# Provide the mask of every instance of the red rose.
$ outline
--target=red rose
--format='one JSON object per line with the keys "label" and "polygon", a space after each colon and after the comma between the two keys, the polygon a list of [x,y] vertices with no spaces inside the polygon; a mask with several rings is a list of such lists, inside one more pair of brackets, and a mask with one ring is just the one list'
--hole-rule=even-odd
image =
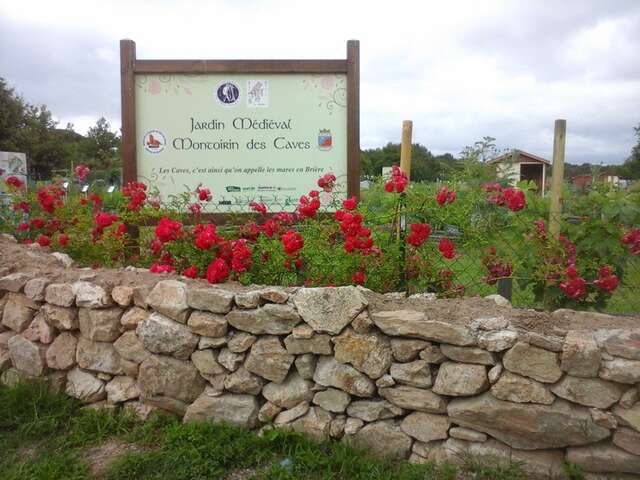
{"label": "red rose", "polygon": [[519,211],[524,208],[526,203],[525,196],[523,191],[515,188],[509,188],[504,191],[504,197],[506,204],[507,208],[513,211]]}
{"label": "red rose", "polygon": [[352,275],[352,279],[353,283],[360,285],[364,284],[366,280],[366,275],[364,271],[360,270],[358,271],[357,271]]}
{"label": "red rose", "polygon": [[430,225],[426,224],[410,224],[409,228],[411,232],[407,237],[407,242],[415,247],[419,247],[427,240],[430,235],[431,231]]}
{"label": "red rose", "polygon": [[91,170],[88,166],[81,164],[80,164],[75,167],[74,171],[75,175],[79,182],[84,182]]}
{"label": "red rose", "polygon": [[320,178],[317,182],[318,187],[322,188],[326,192],[331,192],[335,184],[336,180],[336,176],[332,173],[327,173]]}
{"label": "red rose", "polygon": [[293,230],[289,230],[282,236],[281,241],[284,248],[285,253],[290,256],[296,256],[303,247],[305,243],[301,234]]}
{"label": "red rose", "polygon": [[450,240],[445,238],[440,240],[438,247],[439,250],[444,257],[448,259],[451,259],[455,257],[455,247],[454,243]]}
{"label": "red rose", "polygon": [[454,202],[456,198],[456,192],[449,190],[447,186],[443,186],[439,191],[436,196],[436,200],[439,205],[443,206],[448,203],[450,204]]}
{"label": "red rose", "polygon": [[10,176],[5,179],[5,183],[9,186],[14,188],[15,189],[20,189],[24,186],[24,182],[17,177],[15,176]]}
{"label": "red rose", "polygon": [[182,226],[181,222],[172,220],[166,217],[162,217],[158,223],[155,230],[156,237],[162,242],[165,243],[171,241],[176,240],[181,233]]}
{"label": "red rose", "polygon": [[212,195],[210,189],[200,186],[198,186],[196,190],[198,197],[200,201],[209,201],[212,199]]}
{"label": "red rose", "polygon": [[63,247],[67,246],[70,240],[69,236],[65,234],[60,234],[58,237],[58,244],[62,247]]}
{"label": "red rose", "polygon": [[39,235],[36,240],[38,244],[42,247],[46,247],[50,245],[51,241],[49,237],[45,235]]}
{"label": "red rose", "polygon": [[343,200],[342,204],[344,209],[350,211],[352,211],[356,209],[358,205],[358,201],[354,195],[353,197]]}
{"label": "red rose", "polygon": [[206,276],[207,280],[212,284],[217,283],[222,283],[228,278],[229,274],[229,268],[226,262],[222,258],[218,258],[210,263],[207,269]]}
{"label": "red rose", "polygon": [[189,278],[196,278],[198,274],[198,268],[193,265],[183,270],[182,275]]}
{"label": "red rose", "polygon": [[267,206],[263,203],[252,202],[248,205],[250,205],[251,209],[258,213],[265,215],[267,212]]}
{"label": "red rose", "polygon": [[566,281],[560,283],[560,288],[568,298],[575,300],[581,300],[587,296],[586,282],[583,278],[579,277],[568,278]]}

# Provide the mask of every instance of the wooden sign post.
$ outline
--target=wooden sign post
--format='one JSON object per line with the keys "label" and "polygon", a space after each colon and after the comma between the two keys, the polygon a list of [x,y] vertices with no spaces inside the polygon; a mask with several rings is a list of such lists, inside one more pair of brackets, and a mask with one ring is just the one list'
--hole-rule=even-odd
{"label": "wooden sign post", "polygon": [[360,178],[359,111],[359,41],[348,40],[346,59],[328,60],[142,60],[137,58],[135,42],[121,39],[122,147],[124,182],[141,181],[159,189],[162,200],[202,184],[213,189],[212,212],[230,213],[247,212],[251,200],[273,205],[272,211],[292,209],[301,195],[314,188],[317,178],[329,171],[337,176],[340,196],[359,196]]}
{"label": "wooden sign post", "polygon": [[549,225],[549,232],[552,238],[558,240],[561,226],[561,214],[562,210],[561,199],[564,171],[565,148],[566,136],[566,120],[559,119],[555,121],[554,132],[553,159],[552,184],[550,198]]}

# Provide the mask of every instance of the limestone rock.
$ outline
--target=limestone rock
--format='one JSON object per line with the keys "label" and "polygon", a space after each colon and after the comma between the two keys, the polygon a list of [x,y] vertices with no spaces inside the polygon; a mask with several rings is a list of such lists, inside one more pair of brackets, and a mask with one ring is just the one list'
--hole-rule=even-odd
{"label": "limestone rock", "polygon": [[285,381],[281,383],[275,383],[273,382],[266,384],[262,390],[262,394],[268,401],[286,409],[291,408],[304,401],[310,401],[313,397],[312,386],[311,382],[300,377],[295,371],[287,376]]}
{"label": "limestone rock", "polygon": [[338,363],[334,357],[323,356],[319,360],[317,364],[313,379],[318,383],[324,386],[337,388],[355,396],[362,397],[371,397],[375,392],[375,384],[367,377],[349,365]]}
{"label": "limestone rock", "polygon": [[25,286],[25,284],[33,278],[32,274],[21,272],[16,272],[0,278],[0,290],[8,291],[13,292],[18,292],[22,291]]}
{"label": "limestone rock", "polygon": [[346,416],[340,415],[333,419],[330,428],[330,436],[333,438],[340,438],[343,436],[346,423]]}
{"label": "limestone rock", "polygon": [[600,366],[601,357],[599,348],[594,336],[591,332],[579,331],[569,331],[564,341],[561,359],[561,369],[574,377],[596,377]]}
{"label": "limestone rock", "polygon": [[395,338],[390,341],[394,359],[399,362],[409,362],[415,360],[420,352],[428,346],[429,342],[416,339],[395,339]]}
{"label": "limestone rock", "polygon": [[81,368],[88,370],[110,374],[120,374],[122,371],[120,363],[120,357],[112,343],[100,342],[94,342],[81,337],[78,342],[76,353],[76,361]]}
{"label": "limestone rock", "polygon": [[453,362],[446,362],[441,365],[433,387],[433,392],[441,395],[458,396],[467,396],[477,394],[488,389],[489,385],[485,366],[474,364],[465,364]]}
{"label": "limestone rock", "polygon": [[43,344],[49,344],[55,339],[55,328],[46,322],[43,312],[38,312],[27,329],[22,332],[23,337],[31,341],[39,342]]}
{"label": "limestone rock", "polygon": [[228,339],[227,344],[228,348],[231,352],[238,353],[244,353],[254,344],[258,337],[245,332],[237,331]]}
{"label": "limestone rock", "polygon": [[429,344],[426,348],[419,353],[419,358],[426,361],[431,364],[439,364],[446,360],[446,357],[442,353],[440,347],[437,345]]}
{"label": "limestone rock", "polygon": [[11,362],[11,358],[8,350],[3,347],[0,347],[0,373],[4,372],[10,368],[12,364]]}
{"label": "limestone rock", "polygon": [[518,333],[511,330],[500,330],[496,331],[489,331],[478,336],[478,345],[482,348],[491,352],[501,352],[514,346],[518,340]]}
{"label": "limestone rock", "polygon": [[141,392],[147,397],[160,396],[167,396],[187,403],[195,400],[203,391],[206,383],[194,365],[190,362],[176,359],[171,357],[156,355],[152,355],[140,365],[138,381]]}
{"label": "limestone rock", "polygon": [[67,254],[60,252],[53,252],[49,255],[56,259],[62,266],[66,268],[70,268],[74,266],[75,263],[71,257]]}
{"label": "limestone rock", "polygon": [[625,390],[624,386],[616,383],[610,382],[595,378],[580,378],[566,375],[558,384],[554,385],[551,389],[555,395],[578,404],[605,409],[619,401]]}
{"label": "limestone rock", "polygon": [[505,372],[495,384],[491,388],[491,393],[497,398],[501,400],[519,403],[538,403],[548,405],[552,404],[555,398],[547,388],[542,384],[531,379],[514,374],[510,372]]}
{"label": "limestone rock", "polygon": [[128,330],[134,330],[137,328],[138,324],[147,319],[149,315],[149,312],[142,308],[135,306],[125,312],[120,319],[121,324],[123,329]]}
{"label": "limestone rock", "polygon": [[112,307],[114,308],[96,309],[79,308],[79,327],[82,336],[90,340],[105,342],[114,342],[120,335],[120,318],[122,314],[122,309],[118,307]]}
{"label": "limestone rock", "polygon": [[139,401],[128,401],[124,403],[123,408],[124,413],[128,413],[131,414],[139,420],[142,421],[147,421],[151,416],[157,409],[150,405],[146,405]]}
{"label": "limestone rock", "polygon": [[637,388],[634,387],[627,390],[622,396],[619,403],[621,407],[626,408],[630,408],[640,399],[640,395]]}
{"label": "limestone rock", "polygon": [[488,438],[486,434],[470,429],[463,427],[452,427],[449,431],[449,435],[454,438],[467,441],[476,442],[485,442]]}
{"label": "limestone rock", "polygon": [[350,417],[354,417],[369,422],[397,417],[405,413],[403,409],[392,404],[385,400],[358,400],[350,403],[347,409],[347,413]]}
{"label": "limestone rock", "polygon": [[261,308],[250,310],[233,310],[226,315],[226,319],[231,325],[239,330],[245,331],[256,335],[263,334],[270,334],[277,335],[290,333],[295,326],[300,323],[301,319],[297,312],[289,305],[267,304]]}
{"label": "limestone rock", "polygon": [[446,400],[430,390],[419,389],[414,387],[400,385],[390,388],[384,388],[379,391],[380,396],[384,398],[393,404],[401,408],[431,413],[444,413],[447,408],[447,404]]}
{"label": "limestone rock", "polygon": [[560,370],[557,354],[520,342],[510,349],[503,357],[503,364],[505,368],[513,372],[524,376],[529,377],[544,383],[554,383],[560,379],[562,375],[562,370]]}
{"label": "limestone rock", "polygon": [[247,309],[253,309],[259,307],[262,302],[261,301],[260,293],[256,291],[252,291],[248,292],[235,294],[235,297],[234,297],[236,305],[240,308]]}
{"label": "limestone rock", "polygon": [[593,443],[610,436],[610,431],[594,424],[588,409],[574,405],[558,398],[552,405],[524,404],[507,402],[496,399],[489,392],[480,396],[450,401],[447,411],[451,421],[456,424],[487,433],[515,448],[526,450],[552,448],[561,448],[567,446]]}
{"label": "limestone rock", "polygon": [[226,314],[231,310],[233,303],[234,297],[233,293],[217,288],[200,288],[190,287],[187,291],[187,302],[190,307],[194,309],[207,311],[219,314]]}
{"label": "limestone rock", "polygon": [[511,456],[512,463],[521,462],[523,471],[529,474],[532,479],[544,478],[555,479],[565,478],[565,465],[564,452],[561,450],[544,450],[528,451],[513,449]]}
{"label": "limestone rock", "polygon": [[174,280],[162,280],[156,284],[149,294],[146,299],[146,303],[158,312],[168,317],[181,323],[186,323],[189,306],[187,302],[187,285],[182,282]]}
{"label": "limestone rock", "polygon": [[505,317],[501,315],[494,317],[480,317],[473,320],[470,324],[470,329],[477,332],[482,331],[496,331],[508,329],[510,325],[509,321]]}
{"label": "limestone rock", "polygon": [[113,301],[110,294],[101,286],[84,281],[78,281],[73,283],[72,287],[75,295],[75,302],[78,307],[95,308],[102,308],[113,305]]}
{"label": "limestone rock", "polygon": [[188,406],[185,402],[166,396],[159,395],[157,396],[146,396],[141,393],[140,401],[144,404],[148,406],[172,412],[180,416],[184,416]]}
{"label": "limestone rock", "polygon": [[46,347],[37,344],[26,339],[20,335],[14,335],[8,342],[9,355],[13,364],[16,369],[25,374],[31,376],[39,376],[43,374],[46,369],[45,356]]}
{"label": "limestone rock", "polygon": [[216,354],[211,350],[197,350],[192,353],[191,360],[194,365],[205,379],[211,379],[217,375],[226,374],[227,370],[217,361]]}
{"label": "limestone rock", "polygon": [[133,287],[133,297],[134,305],[141,308],[146,309],[148,308],[147,298],[151,291],[154,285],[149,285],[146,284]]}
{"label": "limestone rock", "polygon": [[38,304],[23,295],[9,292],[6,296],[6,302],[2,314],[2,324],[17,333],[24,331],[31,323],[39,307]]}
{"label": "limestone rock", "polygon": [[48,366],[53,369],[64,370],[71,368],[76,364],[76,349],[78,340],[74,335],[69,332],[62,332],[54,340],[47,350],[46,355],[46,361]]}
{"label": "limestone rock", "polygon": [[347,418],[345,423],[344,430],[344,434],[349,436],[354,435],[361,429],[364,423],[361,419],[353,418]]}
{"label": "limestone rock", "polygon": [[243,353],[236,353],[232,352],[227,348],[223,348],[220,352],[218,356],[218,362],[228,370],[232,372],[237,370],[242,364],[245,356]]}
{"label": "limestone rock", "polygon": [[126,286],[121,285],[115,286],[112,290],[111,295],[116,304],[117,304],[121,307],[126,308],[130,306],[133,302],[133,288]]}
{"label": "limestone rock", "polygon": [[344,412],[349,404],[351,398],[349,394],[337,389],[331,388],[323,391],[317,392],[313,398],[313,403],[330,412],[336,413],[340,413]]}
{"label": "limestone rock", "polygon": [[498,381],[503,371],[503,367],[501,363],[498,363],[488,371],[488,377],[490,384],[493,384],[492,385]]}
{"label": "limestone rock", "polygon": [[61,307],[48,304],[45,304],[41,310],[47,323],[59,330],[75,330],[79,328],[78,314],[77,309],[73,308]]}
{"label": "limestone rock", "polygon": [[32,300],[37,301],[44,301],[45,299],[46,288],[49,284],[49,280],[44,277],[37,277],[39,278],[34,278],[26,282],[24,286],[24,292],[26,296]]}
{"label": "limestone rock", "polygon": [[351,286],[333,288],[300,288],[293,297],[293,302],[304,321],[308,324],[317,332],[324,332],[336,335],[340,333],[343,328],[353,321],[355,317],[363,311],[369,303],[359,288]]}
{"label": "limestone rock", "polygon": [[208,349],[210,348],[217,349],[226,345],[227,343],[227,337],[220,337],[216,338],[206,337],[200,337],[197,348],[200,350]]}
{"label": "limestone rock", "polygon": [[421,412],[413,412],[402,420],[400,427],[402,431],[411,437],[423,442],[429,442],[434,440],[445,439],[448,437],[448,431],[450,424],[448,417],[445,415],[437,415]]}
{"label": "limestone rock", "polygon": [[479,348],[471,347],[462,347],[453,345],[443,344],[440,347],[442,353],[450,359],[462,363],[468,363],[492,366],[496,364],[496,358],[494,354],[488,351]]}
{"label": "limestone rock", "polygon": [[234,372],[226,376],[224,383],[224,388],[233,393],[238,393],[255,395],[259,395],[264,385],[265,381],[260,377],[251,373],[242,366]]}
{"label": "limestone rock", "polygon": [[56,283],[47,286],[45,290],[45,299],[47,303],[62,307],[70,307],[74,305],[76,298],[72,284]]}
{"label": "limestone rock", "polygon": [[366,448],[367,452],[375,456],[382,457],[403,458],[407,458],[410,452],[412,442],[411,438],[402,431],[398,425],[389,420],[385,420],[366,425],[355,434],[354,440],[361,448]]}
{"label": "limestone rock", "polygon": [[298,355],[295,360],[295,365],[296,369],[301,377],[305,379],[312,379],[314,375],[316,367],[317,361],[317,357],[312,354],[304,354],[302,355]]}
{"label": "limestone rock", "polygon": [[307,414],[291,423],[290,426],[294,431],[305,434],[317,440],[322,440],[328,438],[332,419],[332,415],[321,408],[316,406],[310,408]]}
{"label": "limestone rock", "polygon": [[127,376],[115,376],[105,387],[107,394],[107,401],[110,403],[120,403],[128,400],[132,400],[137,398],[141,395],[135,379]]}
{"label": "limestone rock", "polygon": [[509,300],[498,294],[491,294],[484,297],[485,299],[492,300],[499,306],[503,307],[507,307],[511,306],[511,302]]}
{"label": "limestone rock", "polygon": [[294,407],[290,409],[281,411],[274,420],[275,426],[287,424],[305,415],[309,411],[310,407],[309,402],[304,401],[300,403]]}
{"label": "limestone rock", "polygon": [[121,357],[129,361],[140,364],[152,354],[144,348],[144,346],[134,331],[127,331],[118,338],[114,343],[114,347]]}
{"label": "limestone rock", "polygon": [[622,358],[615,358],[611,360],[603,360],[598,374],[600,378],[626,384],[631,384],[640,383],[640,361],[636,360],[630,360]]}
{"label": "limestone rock", "polygon": [[198,336],[192,333],[188,327],[165,316],[159,313],[154,312],[145,320],[138,325],[136,332],[142,343],[146,349],[152,352],[172,355],[180,359],[188,359],[191,354],[195,349],[199,340]]}
{"label": "limestone rock", "polygon": [[277,287],[267,287],[259,291],[260,297],[266,301],[278,304],[282,304],[286,303],[289,298],[289,293],[285,289]]}
{"label": "limestone rock", "polygon": [[365,309],[355,317],[351,324],[352,327],[356,333],[369,333],[375,326],[367,310]]}
{"label": "limestone rock", "polygon": [[522,338],[523,341],[531,345],[539,347],[543,349],[555,352],[562,352],[564,340],[564,338],[556,335],[549,334],[543,335],[536,332],[525,332]]}
{"label": "limestone rock", "polygon": [[621,473],[640,474],[640,456],[634,455],[607,442],[596,445],[568,448],[566,456],[567,461],[577,465],[586,471],[603,473],[607,472],[616,473]]}
{"label": "limestone rock", "polygon": [[220,396],[214,397],[203,395],[199,397],[188,407],[184,417],[184,422],[214,420],[214,421],[225,422],[238,426],[248,428],[252,428],[257,427],[259,406],[257,398],[251,395],[235,394],[225,394]]}
{"label": "limestone rock", "polygon": [[282,411],[282,408],[270,402],[266,402],[260,409],[258,414],[258,418],[260,422],[269,422],[273,421],[276,416]]}
{"label": "limestone rock", "polygon": [[376,386],[379,388],[384,388],[394,386],[396,383],[392,376],[390,374],[386,374],[376,380]]}
{"label": "limestone rock", "polygon": [[288,353],[295,355],[309,353],[320,355],[333,355],[333,346],[331,340],[331,336],[326,334],[315,334],[311,331],[312,334],[310,338],[296,338],[293,334],[286,337],[284,340],[285,347]]}
{"label": "limestone rock", "polygon": [[366,374],[372,379],[376,379],[386,373],[391,365],[392,353],[388,340],[379,335],[373,334],[360,334],[356,333],[351,329],[346,329],[341,335],[333,339],[335,346],[335,352],[334,356],[337,361],[343,363],[350,363],[358,370]]}
{"label": "limestone rock", "polygon": [[633,360],[640,360],[640,328],[631,330],[627,329],[619,329],[606,331],[599,335],[602,339],[602,345],[608,354]]}
{"label": "limestone rock", "polygon": [[13,336],[18,335],[13,331],[10,330],[5,332],[0,333],[0,347],[2,347],[6,349],[8,349],[8,342]]}
{"label": "limestone rock", "polygon": [[621,424],[628,426],[640,432],[640,403],[636,403],[633,407],[626,409],[616,405],[613,409],[613,413]]}
{"label": "limestone rock", "polygon": [[407,385],[420,388],[427,388],[433,385],[429,365],[426,360],[417,360],[409,363],[395,363],[391,365],[390,375],[396,382]]}
{"label": "limestone rock", "polygon": [[66,393],[69,395],[80,400],[85,403],[93,403],[105,399],[107,395],[104,382],[100,380],[95,376],[78,368],[75,368],[67,374]]}
{"label": "limestone rock", "polygon": [[314,333],[313,329],[307,324],[303,323],[303,324],[298,325],[292,329],[291,336],[295,339],[310,339],[313,337]]}
{"label": "limestone rock", "polygon": [[245,362],[245,368],[251,372],[276,383],[280,383],[284,381],[294,360],[294,356],[287,353],[277,336],[265,336],[257,340],[253,345]]}
{"label": "limestone rock", "polygon": [[640,433],[629,428],[621,427],[614,432],[612,440],[616,446],[632,454],[640,456]]}
{"label": "limestone rock", "polygon": [[472,345],[475,343],[475,339],[471,332],[465,327],[460,326],[440,321],[428,320],[424,313],[410,310],[398,310],[396,311],[385,311],[373,313],[372,319],[376,326],[382,330],[385,334],[392,336],[405,336],[446,343],[463,346]]}

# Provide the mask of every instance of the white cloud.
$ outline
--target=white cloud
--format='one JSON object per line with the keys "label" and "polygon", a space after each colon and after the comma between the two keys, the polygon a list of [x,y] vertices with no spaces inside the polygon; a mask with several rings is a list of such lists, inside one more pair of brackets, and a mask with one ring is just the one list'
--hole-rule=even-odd
{"label": "white cloud", "polygon": [[0,71],[32,102],[47,103],[64,124],[71,120],[82,133],[102,114],[119,126],[119,38],[134,38],[140,58],[343,58],[347,38],[358,38],[361,42],[361,140],[364,148],[399,140],[402,119],[414,119],[414,138],[436,153],[456,152],[486,134],[497,137],[499,146],[521,148],[548,157],[551,153],[553,120],[566,117],[568,124],[567,157],[570,161],[623,162],[634,142],[632,127],[640,123],[640,65],[636,59],[640,44],[640,4],[635,0],[568,0],[559,4],[535,1],[466,0],[434,1],[340,1],[306,2],[291,0],[168,1],[98,0],[70,1],[0,0]]}

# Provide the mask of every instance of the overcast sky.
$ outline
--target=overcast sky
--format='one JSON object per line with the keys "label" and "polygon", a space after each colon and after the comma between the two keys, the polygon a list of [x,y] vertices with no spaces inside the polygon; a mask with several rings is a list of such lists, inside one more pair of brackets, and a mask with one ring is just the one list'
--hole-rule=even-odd
{"label": "overcast sky", "polygon": [[414,139],[436,153],[456,153],[486,134],[496,137],[499,148],[518,148],[551,158],[554,119],[567,119],[567,161],[574,163],[622,163],[634,144],[633,127],[640,123],[640,0],[485,0],[394,1],[210,0],[139,1],[100,0],[64,1],[0,0],[0,74],[30,102],[47,104],[63,127],[70,121],[81,134],[102,115],[115,127],[120,127],[119,41],[122,37],[136,40],[138,58],[345,58],[347,39],[361,40],[361,144],[365,149],[399,141],[402,119],[414,120]]}

